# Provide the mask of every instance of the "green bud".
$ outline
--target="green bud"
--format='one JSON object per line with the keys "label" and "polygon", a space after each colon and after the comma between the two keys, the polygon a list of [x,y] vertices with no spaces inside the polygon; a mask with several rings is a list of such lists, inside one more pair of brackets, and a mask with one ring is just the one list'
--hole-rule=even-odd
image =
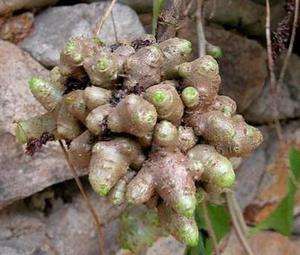
{"label": "green bud", "polygon": [[46,110],[51,111],[55,108],[57,104],[61,101],[62,97],[62,91],[61,91],[57,88],[48,82],[42,79],[37,77],[34,77],[29,80],[29,86],[30,90],[34,96],[43,106]]}
{"label": "green bud", "polygon": [[164,103],[168,98],[169,97],[167,93],[165,91],[161,90],[158,90],[154,92],[152,96],[152,102],[156,105],[160,105]]}
{"label": "green bud", "polygon": [[207,46],[207,54],[215,58],[219,58],[223,56],[223,53],[221,48],[220,47],[209,44]]}
{"label": "green bud", "polygon": [[196,206],[196,198],[193,196],[183,196],[179,198],[179,200],[176,205],[174,209],[180,214],[184,216],[189,218],[193,216]]}
{"label": "green bud", "polygon": [[199,102],[199,93],[197,89],[193,87],[187,87],[182,91],[182,95],[181,96],[184,103],[186,107],[192,107],[196,106]]}
{"label": "green bud", "polygon": [[192,43],[190,41],[186,40],[182,40],[181,44],[180,45],[180,49],[182,53],[186,54],[190,54],[192,51]]}
{"label": "green bud", "polygon": [[110,60],[106,58],[102,58],[97,61],[97,65],[96,65],[98,70],[103,71],[107,69],[110,65]]}

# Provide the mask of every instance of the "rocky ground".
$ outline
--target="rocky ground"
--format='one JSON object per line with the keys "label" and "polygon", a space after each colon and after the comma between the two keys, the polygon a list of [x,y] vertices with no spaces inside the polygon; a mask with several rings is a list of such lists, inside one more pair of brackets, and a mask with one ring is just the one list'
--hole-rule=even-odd
{"label": "rocky ground", "polygon": [[[0,1],[0,173],[0,255],[75,254],[97,254],[98,249],[96,234],[92,219],[73,181],[57,142],[51,142],[32,157],[24,154],[24,148],[15,142],[12,121],[35,115],[44,111],[30,93],[26,82],[32,75],[47,76],[50,68],[58,63],[59,50],[70,37],[84,34],[89,35],[98,19],[104,12],[107,3],[96,1],[66,1],[31,1],[27,0],[8,7],[17,14],[11,18],[8,14],[6,1]],[[274,96],[270,91],[264,37],[265,7],[260,4],[265,1],[239,0],[228,1],[217,0],[213,18],[209,18],[212,1],[207,1],[206,15],[207,19],[206,36],[209,42],[222,48],[223,56],[219,61],[222,79],[222,93],[231,97],[237,101],[238,109],[250,123],[257,125],[264,133],[265,140],[261,147],[248,158],[244,159],[238,170],[238,181],[235,188],[238,200],[245,213],[246,219],[250,224],[259,222],[272,212],[281,199],[285,196],[288,173],[288,149],[292,146],[300,149],[300,60],[297,46],[291,58],[285,78],[279,89],[277,97],[277,106],[284,136],[286,142],[284,146],[278,142],[275,128],[269,125],[275,118],[272,108]],[[116,4],[113,11],[118,39],[134,39],[148,30],[151,25],[151,1],[123,0]],[[291,241],[275,233],[264,232],[250,240],[257,254],[300,254],[298,236],[300,232],[300,193],[297,198],[295,212],[295,240]],[[108,254],[123,254],[117,242],[118,224],[117,217],[124,208],[111,206],[107,201],[96,196],[86,185],[92,201],[105,222],[105,244]],[[170,237],[162,237],[145,253],[160,255],[172,254],[177,255],[184,254],[184,246]],[[177,35],[190,39],[196,48],[197,38],[194,20],[185,20]],[[272,1],[272,28],[285,16],[283,1]],[[104,23],[100,38],[110,43],[115,41],[113,24],[110,18]],[[239,247],[236,247],[236,238],[233,234],[228,237],[228,247],[224,250],[224,254],[243,254]],[[274,247],[274,251],[268,253],[257,249],[262,246]],[[80,175],[86,175],[86,169],[78,169]],[[269,241],[267,245],[261,241]]]}

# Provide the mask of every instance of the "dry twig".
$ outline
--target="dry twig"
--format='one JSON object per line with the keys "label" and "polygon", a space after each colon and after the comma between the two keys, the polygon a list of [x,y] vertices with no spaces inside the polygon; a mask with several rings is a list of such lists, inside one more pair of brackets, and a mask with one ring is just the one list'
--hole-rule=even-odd
{"label": "dry twig", "polygon": [[202,14],[202,10],[203,0],[197,0],[197,9],[196,13],[197,23],[197,27],[198,45],[198,52],[200,57],[204,56],[205,54],[206,46],[206,42],[204,30],[203,23]]}
{"label": "dry twig", "polygon": [[231,217],[234,229],[236,233],[237,237],[241,243],[243,247],[248,255],[254,255],[254,254],[251,249],[244,234],[236,216],[235,209],[230,201],[231,201],[230,196],[231,195],[227,192],[226,194],[227,204]]}
{"label": "dry twig", "polygon": [[99,22],[97,22],[94,32],[94,35],[97,36],[98,36],[105,22],[109,16],[117,0],[112,0]]}

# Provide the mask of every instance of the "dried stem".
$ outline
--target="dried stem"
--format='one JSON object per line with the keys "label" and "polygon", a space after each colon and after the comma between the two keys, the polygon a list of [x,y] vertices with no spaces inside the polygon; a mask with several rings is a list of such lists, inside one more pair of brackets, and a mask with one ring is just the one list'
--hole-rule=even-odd
{"label": "dried stem", "polygon": [[231,217],[234,229],[238,238],[247,254],[250,255],[254,255],[254,254],[251,249],[243,232],[238,220],[234,206],[232,204],[229,191],[226,194],[227,204]]}
{"label": "dried stem", "polygon": [[64,154],[66,160],[68,164],[69,168],[84,199],[94,219],[95,224],[98,232],[99,246],[101,255],[105,255],[104,242],[104,238],[103,227],[100,220],[99,216],[96,211],[92,205],[88,196],[84,189],[82,184],[74,167],[69,158],[69,156],[66,150],[64,145],[60,139],[59,143]]}
{"label": "dried stem", "polygon": [[276,79],[274,69],[274,61],[272,55],[272,44],[271,40],[270,21],[270,7],[269,0],[266,0],[266,33],[267,47],[268,65],[269,73],[270,77],[271,93],[275,91],[276,83]]}
{"label": "dried stem", "polygon": [[192,6],[193,6],[194,0],[191,0],[187,6],[183,13],[183,16],[188,16],[189,12],[190,11]]}
{"label": "dried stem", "polygon": [[109,16],[117,0],[112,0],[99,22],[97,22],[94,32],[94,35],[97,36],[98,36],[105,22]]}
{"label": "dried stem", "polygon": [[218,247],[218,243],[217,240],[212,224],[211,219],[210,219],[207,207],[207,203],[205,199],[201,204],[202,206],[204,219],[206,224],[207,230],[212,240],[213,245],[215,254],[218,255],[220,254]]}
{"label": "dried stem", "polygon": [[202,16],[203,18],[202,11],[203,0],[197,0],[197,9],[196,13],[197,23],[197,28],[198,44],[198,48],[199,56],[201,57],[205,55],[206,45],[206,41],[204,32],[203,21]]}
{"label": "dried stem", "polygon": [[239,224],[244,235],[247,236],[248,230],[248,228],[246,224],[242,213],[240,207],[237,202],[235,195],[236,194],[232,191],[228,191],[227,196],[227,203],[229,203],[231,204],[233,209],[234,209],[235,215]]}
{"label": "dried stem", "polygon": [[115,23],[114,14],[112,9],[111,14],[111,16],[113,25],[114,33],[116,43],[119,43],[118,35],[117,31],[117,27]]}
{"label": "dried stem", "polygon": [[275,121],[276,130],[279,140],[282,141],[282,131],[280,123],[278,119],[277,102],[277,84],[274,69],[274,60],[272,56],[272,45],[271,38],[270,21],[271,17],[270,16],[270,7],[269,0],[266,0],[266,26],[265,24],[266,30],[267,51],[268,61],[268,65],[270,80],[270,92],[273,97],[272,104],[271,106],[275,114],[275,118],[274,123]]}
{"label": "dried stem", "polygon": [[299,13],[299,0],[295,0],[295,6],[293,23],[292,32],[290,39],[288,50],[286,55],[284,61],[283,65],[281,69],[278,82],[279,86],[282,84],[285,74],[288,64],[290,57],[292,53],[294,43],[296,34],[296,31],[298,19]]}

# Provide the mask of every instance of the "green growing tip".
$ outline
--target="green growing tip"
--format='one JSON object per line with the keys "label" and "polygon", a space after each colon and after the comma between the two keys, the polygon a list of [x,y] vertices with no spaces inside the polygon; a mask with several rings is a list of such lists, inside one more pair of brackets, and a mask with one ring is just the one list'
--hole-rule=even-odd
{"label": "green growing tip", "polygon": [[191,107],[196,106],[199,102],[199,93],[197,89],[193,87],[186,87],[182,92],[182,98],[184,102],[184,103],[187,107]]}
{"label": "green growing tip", "polygon": [[99,185],[99,186],[97,190],[97,193],[101,196],[107,196],[110,190],[110,189],[107,185],[103,184]]}
{"label": "green growing tip", "polygon": [[29,87],[30,89],[33,94],[36,92],[40,92],[42,87],[43,87],[43,85],[45,81],[37,77],[33,77],[27,82],[29,83]]}
{"label": "green growing tip", "polygon": [[221,188],[229,188],[234,184],[235,180],[235,174],[233,170],[231,168],[228,172],[221,175],[216,178],[216,185]]}
{"label": "green growing tip", "polygon": [[177,204],[174,209],[180,214],[184,216],[189,218],[193,216],[196,206],[196,198],[193,196],[182,196],[179,200]]}
{"label": "green growing tip", "polygon": [[180,46],[180,49],[182,53],[186,54],[190,54],[192,51],[192,43],[190,41],[186,40],[182,41],[182,42]]}
{"label": "green growing tip", "polygon": [[97,65],[97,69],[99,69],[101,71],[106,70],[109,66],[110,60],[106,58],[102,58],[98,60]]}
{"label": "green growing tip", "polygon": [[223,52],[221,48],[217,46],[215,46],[207,50],[207,53],[213,57],[215,58],[219,58],[223,56]]}
{"label": "green growing tip", "polygon": [[179,235],[181,240],[188,246],[193,247],[197,246],[199,239],[199,233],[196,225],[184,224],[179,230]]}
{"label": "green growing tip", "polygon": [[154,104],[159,105],[166,101],[168,97],[168,96],[166,92],[162,90],[158,90],[154,92],[152,98]]}

